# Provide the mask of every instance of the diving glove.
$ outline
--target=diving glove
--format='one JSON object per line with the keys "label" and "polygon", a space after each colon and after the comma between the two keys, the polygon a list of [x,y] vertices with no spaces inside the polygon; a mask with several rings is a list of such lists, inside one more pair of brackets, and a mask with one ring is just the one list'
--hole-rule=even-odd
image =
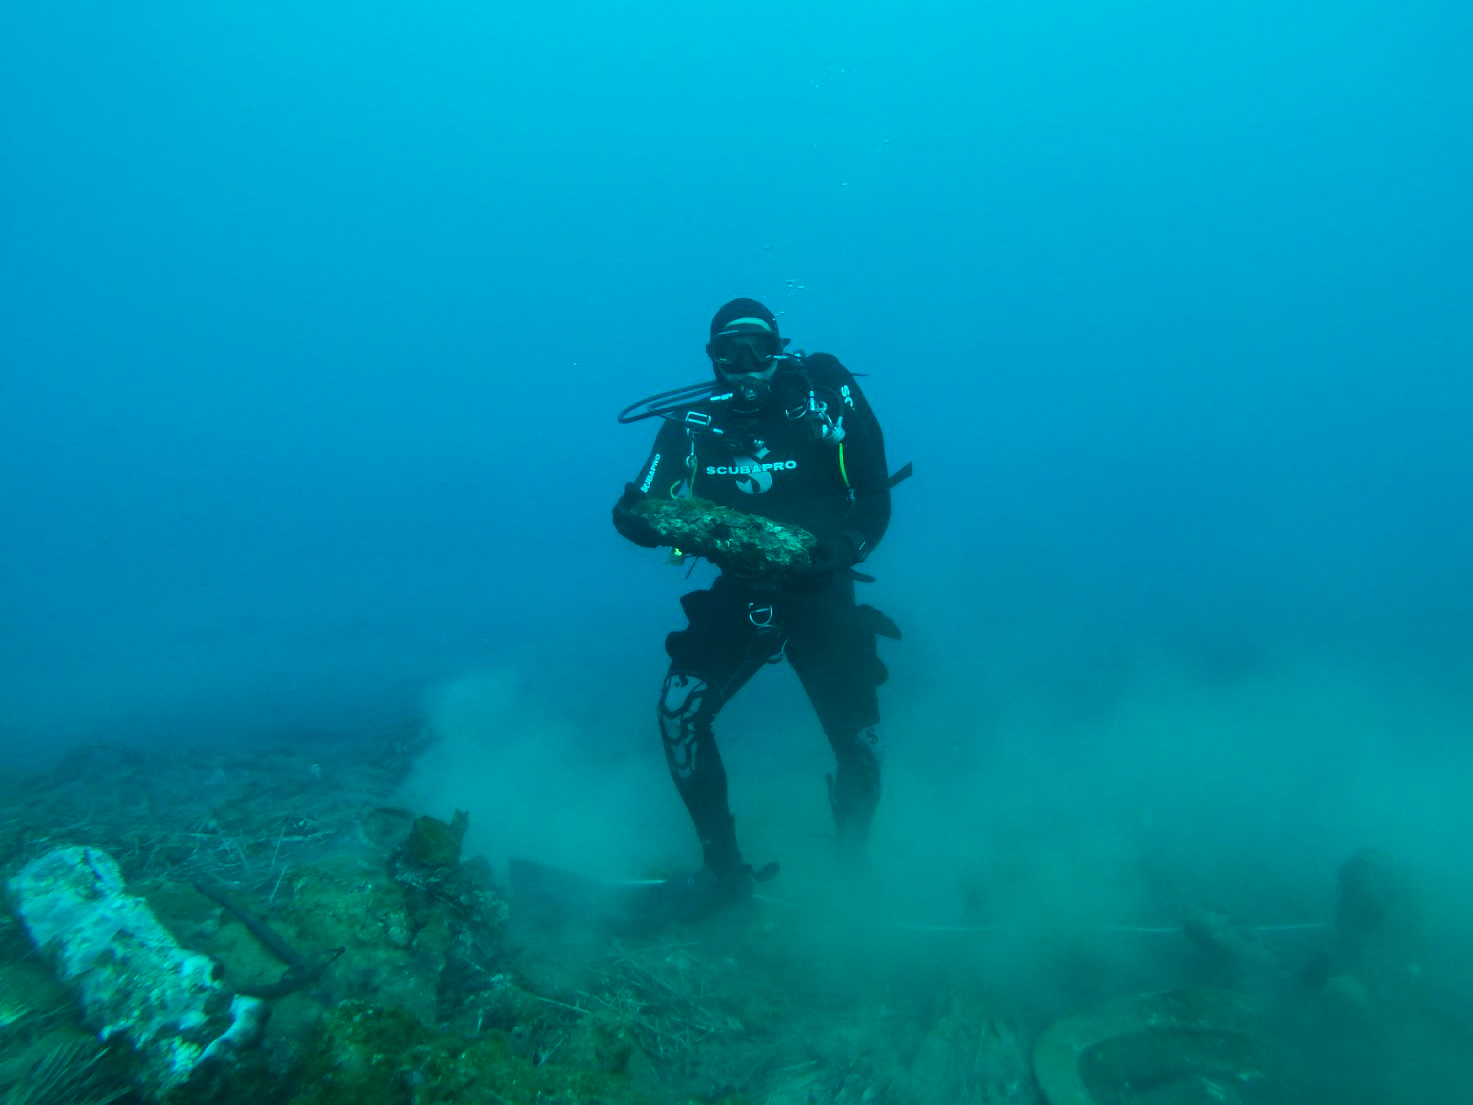
{"label": "diving glove", "polygon": [[787,569],[783,577],[783,583],[794,590],[803,591],[815,591],[823,589],[861,560],[862,541],[856,540],[856,536],[846,532],[835,539],[822,539],[809,550],[811,562],[807,565],[797,566]]}
{"label": "diving glove", "polygon": [[612,516],[614,525],[617,531],[628,540],[643,548],[657,548],[664,542],[660,534],[647,518],[633,510],[633,506],[642,498],[641,494],[633,483],[627,483],[623,494],[614,507]]}

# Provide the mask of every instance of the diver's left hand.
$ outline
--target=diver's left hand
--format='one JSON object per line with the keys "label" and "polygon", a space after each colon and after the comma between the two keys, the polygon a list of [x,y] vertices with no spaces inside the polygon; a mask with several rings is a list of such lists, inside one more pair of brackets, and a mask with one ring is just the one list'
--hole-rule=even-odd
{"label": "diver's left hand", "polygon": [[814,591],[823,589],[859,561],[859,557],[853,541],[846,535],[834,540],[825,539],[817,542],[810,550],[810,564],[801,566],[795,566],[786,570],[783,577],[784,585],[799,591]]}

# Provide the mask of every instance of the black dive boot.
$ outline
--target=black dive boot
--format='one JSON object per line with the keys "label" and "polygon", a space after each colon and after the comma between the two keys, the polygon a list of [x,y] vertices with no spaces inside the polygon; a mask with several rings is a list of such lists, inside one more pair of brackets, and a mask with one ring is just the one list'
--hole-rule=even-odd
{"label": "black dive boot", "polygon": [[751,907],[755,882],[768,880],[778,872],[778,864],[772,863],[756,871],[742,860],[736,842],[733,823],[729,817],[722,829],[711,838],[702,840],[705,863],[700,870],[668,880],[658,885],[649,917],[652,927],[660,927],[671,922],[688,922],[717,915],[736,916],[744,914]]}

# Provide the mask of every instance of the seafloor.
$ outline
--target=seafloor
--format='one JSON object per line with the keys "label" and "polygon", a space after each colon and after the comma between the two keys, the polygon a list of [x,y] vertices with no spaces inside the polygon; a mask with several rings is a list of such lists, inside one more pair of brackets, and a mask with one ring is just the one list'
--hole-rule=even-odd
{"label": "seafloor", "polygon": [[[1407,1023],[1407,1006],[1380,1008],[1379,982],[1330,966],[1313,979],[1282,971],[1232,932],[1202,934],[1149,981],[1179,984],[1166,996],[1102,993],[1098,980],[1051,984],[1046,999],[1028,1001],[947,953],[945,932],[922,955],[885,940],[825,939],[846,917],[803,918],[772,902],[720,920],[648,931],[602,916],[586,885],[571,883],[561,912],[558,893],[520,900],[483,857],[459,855],[460,829],[447,811],[404,810],[393,803],[422,739],[411,731],[375,739],[306,738],[248,750],[210,746],[150,752],[103,742],[77,748],[48,770],[7,780],[0,829],[0,876],[7,880],[32,858],[64,844],[104,848],[179,943],[217,959],[228,987],[274,993],[265,1039],[247,1053],[164,1095],[167,1100],[372,1105],[676,1102],[830,1105],[891,1102],[901,1105],[1091,1105],[1412,1101],[1396,1078],[1339,1077],[1335,1056],[1379,1054],[1377,1069],[1402,1069],[1422,1061],[1388,1022]],[[47,951],[32,948],[22,924],[8,909],[0,918],[0,1088],[12,1105],[93,1105],[160,1100],[138,1089],[137,1057],[122,1040],[99,1044],[72,995],[55,981]],[[319,970],[299,984],[240,916],[256,917]]]}

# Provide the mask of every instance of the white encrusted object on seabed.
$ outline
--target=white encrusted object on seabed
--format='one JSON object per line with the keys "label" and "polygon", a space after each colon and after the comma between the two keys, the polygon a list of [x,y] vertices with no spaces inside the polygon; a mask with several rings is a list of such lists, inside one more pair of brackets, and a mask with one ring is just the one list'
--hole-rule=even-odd
{"label": "white encrusted object on seabed", "polygon": [[162,1091],[185,1082],[203,1059],[234,1051],[258,1038],[265,1010],[260,999],[237,997],[220,983],[218,965],[207,956],[182,949],[141,898],[129,895],[116,861],[103,849],[78,846],[54,849],[26,865],[8,884],[13,903],[35,946],[49,958],[58,981],[76,996],[88,1025],[104,1040],[120,1035],[129,1041],[142,1059],[141,1090]]}

